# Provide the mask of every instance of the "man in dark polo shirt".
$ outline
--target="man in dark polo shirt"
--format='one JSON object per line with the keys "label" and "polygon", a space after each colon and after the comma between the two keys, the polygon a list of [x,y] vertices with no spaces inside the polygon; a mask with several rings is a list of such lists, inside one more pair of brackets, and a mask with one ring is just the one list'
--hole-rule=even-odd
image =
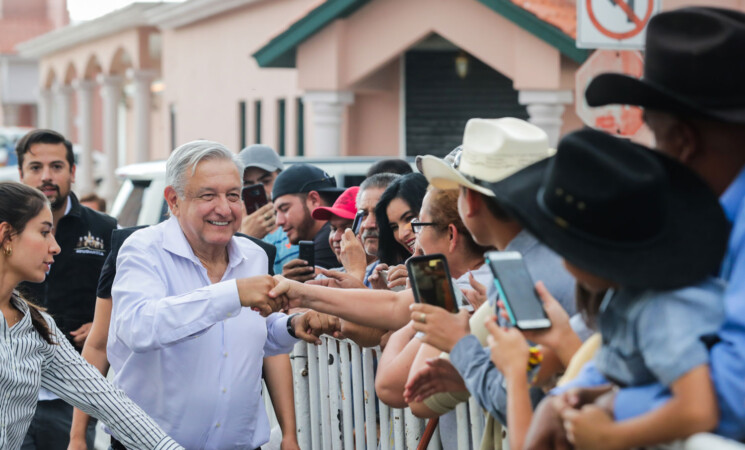
{"label": "man in dark polo shirt", "polygon": [[[82,206],[71,190],[75,175],[74,157],[71,143],[58,133],[50,130],[35,130],[30,132],[18,142],[16,148],[21,182],[42,191],[50,202],[53,215],[55,237],[61,250],[43,283],[22,283],[20,289],[31,299],[45,308],[52,315],[60,329],[77,349],[81,349],[89,332],[94,313],[97,286],[100,271],[109,250],[111,231],[116,228],[116,219]],[[22,446],[23,450],[39,449],[52,450],[67,448],[72,417],[72,407],[42,387],[34,418]],[[93,445],[94,428],[90,426],[88,435],[89,447]]]}
{"label": "man in dark polo shirt", "polygon": [[[330,226],[326,220],[314,220],[311,213],[316,207],[331,206],[344,189],[337,187],[335,178],[317,167],[306,164],[295,164],[278,175],[274,182],[272,198],[277,215],[276,223],[283,228],[291,244],[296,245],[302,240],[314,240],[315,265],[324,268],[338,267],[339,263],[328,242]],[[283,268],[283,275],[298,281],[305,281],[314,277],[314,270],[298,258],[287,262]]]}

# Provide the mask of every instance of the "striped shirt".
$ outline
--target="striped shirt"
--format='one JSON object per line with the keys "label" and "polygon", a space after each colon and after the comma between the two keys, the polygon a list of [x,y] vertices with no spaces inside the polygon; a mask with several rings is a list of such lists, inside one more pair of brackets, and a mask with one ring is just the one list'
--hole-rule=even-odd
{"label": "striped shirt", "polygon": [[129,448],[170,450],[182,448],[162,431],[154,421],[150,418],[120,390],[115,388],[76,352],[49,315],[44,314],[53,338],[59,345],[51,345],[44,341],[33,326],[28,306],[14,295],[10,300],[23,314],[22,319],[11,328],[0,313],[0,449],[16,449],[20,448],[35,412],[39,390],[43,387],[53,392],[67,402],[106,423],[122,443]]}

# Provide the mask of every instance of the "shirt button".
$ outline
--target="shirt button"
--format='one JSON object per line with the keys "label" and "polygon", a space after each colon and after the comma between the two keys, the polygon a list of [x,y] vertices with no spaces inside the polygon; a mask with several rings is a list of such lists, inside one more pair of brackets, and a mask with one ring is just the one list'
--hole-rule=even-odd
{"label": "shirt button", "polygon": [[232,311],[231,313],[230,311],[228,314],[227,312],[227,317],[232,317],[233,315]]}
{"label": "shirt button", "polygon": [[223,356],[226,357],[228,356],[228,352],[224,352]]}
{"label": "shirt button", "polygon": [[225,389],[224,387],[222,390],[223,393],[226,393],[227,391],[226,387]]}
{"label": "shirt button", "polygon": [[218,428],[220,427],[220,423],[217,423],[215,427]]}

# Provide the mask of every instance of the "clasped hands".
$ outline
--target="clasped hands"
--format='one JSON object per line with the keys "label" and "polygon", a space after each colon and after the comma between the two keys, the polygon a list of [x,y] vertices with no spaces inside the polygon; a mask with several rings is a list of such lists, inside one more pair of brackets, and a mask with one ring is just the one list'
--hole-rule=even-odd
{"label": "clasped hands", "polygon": [[[299,292],[293,289],[293,285],[299,284],[286,279],[281,276],[272,277],[268,275],[264,275],[236,280],[241,305],[258,312],[265,317],[275,312],[286,311],[290,308],[299,306]],[[338,336],[341,330],[339,318],[314,311],[307,311],[301,315],[294,317],[291,324],[297,337],[311,343],[320,344],[319,336],[323,334]]]}

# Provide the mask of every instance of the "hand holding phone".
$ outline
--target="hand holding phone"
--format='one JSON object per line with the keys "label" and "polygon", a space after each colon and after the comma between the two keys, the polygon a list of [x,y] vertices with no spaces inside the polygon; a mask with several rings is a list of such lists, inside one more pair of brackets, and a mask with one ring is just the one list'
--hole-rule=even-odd
{"label": "hand holding phone", "polygon": [[246,210],[247,214],[251,214],[269,202],[263,184],[258,183],[244,187],[241,194]]}
{"label": "hand holding phone", "polygon": [[449,312],[454,313],[458,312],[458,307],[451,277],[445,256],[441,254],[433,254],[417,257],[412,257],[407,260],[406,265],[409,277],[416,302],[428,304],[441,307]]}
{"label": "hand holding phone", "polygon": [[486,260],[495,278],[495,284],[498,290],[500,298],[505,306],[511,321],[513,325],[522,330],[532,330],[549,328],[551,323],[543,307],[542,301],[538,297],[535,291],[533,282],[520,253],[516,252],[507,252],[491,251],[486,253]]}
{"label": "hand holding phone", "polygon": [[359,230],[364,217],[365,211],[363,210],[358,210],[356,214],[351,228],[355,236],[359,234]]}
{"label": "hand holding phone", "polygon": [[309,267],[315,267],[315,256],[314,241],[299,241],[299,254],[298,258],[302,260],[307,261]]}

